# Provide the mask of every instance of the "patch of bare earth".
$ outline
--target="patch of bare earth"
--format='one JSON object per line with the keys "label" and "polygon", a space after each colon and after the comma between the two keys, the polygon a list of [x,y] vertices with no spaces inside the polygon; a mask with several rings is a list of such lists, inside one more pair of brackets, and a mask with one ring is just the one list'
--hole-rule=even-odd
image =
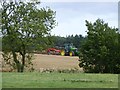
{"label": "patch of bare earth", "polygon": [[35,70],[40,71],[42,69],[51,69],[58,70],[62,70],[69,69],[67,70],[74,69],[83,70],[81,69],[80,69],[78,64],[79,64],[78,58],[79,59],[78,57],[63,56],[55,55],[46,55],[40,54],[36,54],[35,53],[33,62],[34,68]]}
{"label": "patch of bare earth", "polygon": [[[33,62],[32,60],[33,64],[33,66],[36,72],[37,71],[41,71],[39,72],[46,70],[47,69],[48,70],[52,69],[50,70],[56,70],[54,71],[61,70],[72,70],[70,69],[76,70],[74,69],[82,71],[82,69],[78,67],[80,66],[78,65],[79,63],[78,59],[80,58],[74,56],[74,57],[67,56],[53,55],[38,54],[34,54],[33,58]],[[2,55],[0,52],[0,73],[1,71],[6,72],[11,72],[12,71],[9,67],[5,68],[7,67],[3,68],[5,67],[2,68],[2,62],[3,58],[2,60]]]}

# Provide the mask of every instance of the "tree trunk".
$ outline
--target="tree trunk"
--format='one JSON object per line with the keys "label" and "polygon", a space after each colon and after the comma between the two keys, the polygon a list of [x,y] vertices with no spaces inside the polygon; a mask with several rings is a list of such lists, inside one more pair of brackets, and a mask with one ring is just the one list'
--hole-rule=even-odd
{"label": "tree trunk", "polygon": [[25,62],[25,53],[23,53],[22,56],[22,61],[21,72],[25,71],[24,70]]}
{"label": "tree trunk", "polygon": [[21,65],[19,61],[18,62],[16,54],[14,50],[12,50],[13,57],[14,61],[16,64],[17,68],[17,72],[21,72]]}
{"label": "tree trunk", "polygon": [[22,59],[21,72],[25,71],[24,70],[25,62],[25,57],[26,53],[25,49],[25,45],[23,43],[22,47],[23,45],[23,52],[20,52],[20,54],[22,55]]}

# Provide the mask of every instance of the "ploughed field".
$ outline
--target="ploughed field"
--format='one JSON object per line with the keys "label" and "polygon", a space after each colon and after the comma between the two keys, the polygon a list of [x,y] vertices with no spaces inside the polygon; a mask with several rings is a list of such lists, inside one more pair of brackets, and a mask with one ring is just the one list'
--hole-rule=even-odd
{"label": "ploughed field", "polygon": [[[82,71],[81,67],[80,69],[79,66],[79,60],[78,62],[79,58],[76,56],[67,56],[53,55],[39,54],[34,54],[32,62],[33,62],[33,66],[35,70],[35,71],[39,71],[42,72],[40,71],[53,70],[57,71],[60,70],[71,70],[69,71],[74,70]],[[12,70],[9,69],[9,67],[5,68],[2,68],[4,72],[8,72]],[[0,57],[0,65],[2,62],[1,63],[2,60],[2,55],[0,55],[1,59]],[[0,70],[1,72],[1,67]]]}
{"label": "ploughed field", "polygon": [[63,70],[67,69],[68,70],[72,69],[83,70],[79,68],[79,60],[78,62],[79,58],[75,56],[72,57],[68,56],[53,55],[49,55],[39,54],[35,54],[33,58],[33,61],[34,69],[38,71],[45,69],[61,70]]}

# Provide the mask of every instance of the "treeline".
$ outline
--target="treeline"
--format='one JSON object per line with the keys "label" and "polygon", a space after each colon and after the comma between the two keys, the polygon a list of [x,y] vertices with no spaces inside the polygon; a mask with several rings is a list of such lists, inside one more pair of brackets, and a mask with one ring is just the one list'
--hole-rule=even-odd
{"label": "treeline", "polygon": [[82,36],[81,34],[79,35],[75,34],[77,35],[69,35],[65,37],[57,36],[51,36],[50,39],[51,43],[52,41],[52,45],[53,47],[58,46],[62,46],[67,43],[73,43],[74,46],[79,49],[80,47],[81,49],[81,47],[84,42],[86,38],[87,37]]}
{"label": "treeline", "polygon": [[[85,37],[80,34],[81,35],[76,35],[78,34],[74,35],[69,35],[65,37],[59,36],[54,36],[56,35],[51,36],[47,36],[42,38],[43,39],[38,39],[35,41],[34,42],[35,45],[32,44],[30,49],[33,51],[39,51],[46,50],[48,48],[53,47],[53,48],[57,46],[60,47],[61,47],[65,44],[68,43],[72,43],[76,48],[80,49],[82,45],[85,41],[87,37],[88,36]],[[0,45],[2,49],[2,37],[0,37]],[[4,41],[4,38],[3,39]],[[4,43],[3,44],[4,46]],[[4,48],[3,49],[4,51]]]}

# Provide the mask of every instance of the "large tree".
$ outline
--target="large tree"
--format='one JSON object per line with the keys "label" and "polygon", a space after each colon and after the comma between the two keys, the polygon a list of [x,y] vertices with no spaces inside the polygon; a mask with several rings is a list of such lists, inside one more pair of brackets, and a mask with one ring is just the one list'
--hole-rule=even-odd
{"label": "large tree", "polygon": [[89,72],[106,73],[120,73],[120,42],[118,41],[120,38],[120,34],[118,33],[118,29],[116,28],[109,27],[107,23],[104,23],[104,21],[100,19],[97,19],[96,22],[92,23],[86,20],[86,25],[88,29],[87,33],[88,35],[86,41],[82,47],[81,52],[80,58],[80,62],[79,66],[84,68],[85,72]]}
{"label": "large tree", "polygon": [[[24,67],[27,61],[26,60],[28,56],[30,51],[31,51],[33,47],[38,47],[38,46],[42,48],[45,44],[46,43],[44,39],[44,38],[50,34],[51,29],[53,29],[54,28],[56,24],[55,17],[55,12],[53,11],[49,8],[37,8],[36,4],[41,4],[38,2],[24,2],[26,3],[22,2],[7,2],[4,0],[3,0],[1,4],[2,6],[1,10],[2,20],[1,25],[2,29],[3,41],[3,51],[6,55],[6,53],[11,53],[13,58],[13,60],[18,72],[22,72],[24,71]],[[39,41],[41,43],[37,44],[35,43]],[[18,53],[19,55],[22,58],[18,58]]]}

